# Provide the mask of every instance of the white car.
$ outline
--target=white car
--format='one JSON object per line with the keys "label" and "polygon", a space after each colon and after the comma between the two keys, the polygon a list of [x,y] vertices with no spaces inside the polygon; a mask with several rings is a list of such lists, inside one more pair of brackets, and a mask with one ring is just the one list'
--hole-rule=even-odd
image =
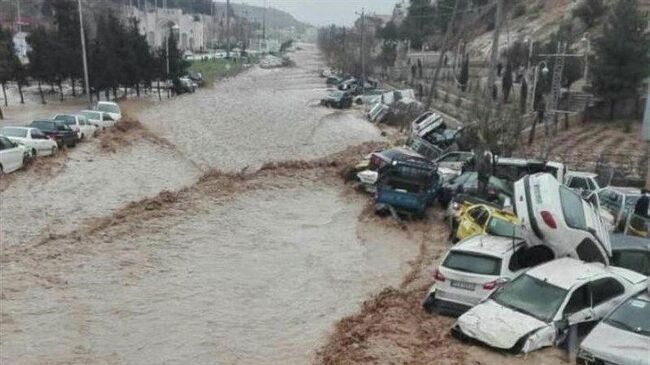
{"label": "white car", "polygon": [[83,110],[79,114],[85,116],[88,122],[102,130],[112,127],[116,122],[110,115],[100,111],[88,110]]}
{"label": "white car", "polygon": [[72,129],[77,132],[79,140],[83,140],[94,136],[98,128],[94,125],[90,123],[84,115],[68,114],[58,114],[52,119],[61,121]]}
{"label": "white car", "polygon": [[641,190],[637,188],[625,187],[607,186],[595,192],[595,195],[597,195],[600,206],[600,214],[611,229],[617,231],[622,231],[625,227],[625,223],[628,217],[629,213],[633,212],[636,202],[641,196]]}
{"label": "white car", "polygon": [[545,245],[552,249],[556,257],[570,256],[588,262],[601,262],[608,265],[612,252],[608,230],[600,215],[597,201],[587,202],[577,193],[559,182],[552,174],[540,173],[527,176],[515,183],[514,188],[515,211],[522,224],[522,229],[525,239],[529,245]]}
{"label": "white car", "polygon": [[50,139],[42,132],[38,128],[22,127],[3,127],[0,131],[0,135],[3,135],[12,141],[25,147],[31,157],[52,155],[56,154],[58,148],[56,141]]}
{"label": "white car", "polygon": [[103,112],[109,115],[116,123],[122,119],[122,115],[121,110],[118,104],[114,102],[102,101],[97,103],[95,110]]}
{"label": "white car", "polygon": [[12,172],[22,168],[29,155],[25,147],[13,142],[4,136],[0,136],[0,175]]}
{"label": "white car", "polygon": [[449,250],[434,273],[435,281],[423,303],[424,309],[430,313],[436,311],[448,314],[459,315],[476,305],[494,291],[498,286],[507,282],[528,268],[535,266],[553,259],[552,254],[542,246],[529,249],[520,238],[502,237],[487,235],[476,235],[468,238],[458,243]]}
{"label": "white car", "polygon": [[615,306],[631,294],[642,290],[646,284],[646,277],[636,272],[599,263],[589,263],[565,257],[541,265],[531,269],[494,291],[490,297],[458,318],[452,330],[452,334],[461,339],[472,339],[497,349],[508,350],[514,353],[527,353],[540,348],[561,344],[566,340],[570,332],[584,333],[602,318]]}
{"label": "white car", "polygon": [[587,172],[569,171],[565,177],[565,185],[574,190],[583,196],[588,196],[592,192],[596,191],[600,189],[597,179],[598,175],[594,173]]}
{"label": "white car", "polygon": [[581,344],[578,353],[578,364],[588,365],[607,364],[630,365],[646,365],[650,363],[650,293],[646,290],[632,296],[611,311],[592,331]]}

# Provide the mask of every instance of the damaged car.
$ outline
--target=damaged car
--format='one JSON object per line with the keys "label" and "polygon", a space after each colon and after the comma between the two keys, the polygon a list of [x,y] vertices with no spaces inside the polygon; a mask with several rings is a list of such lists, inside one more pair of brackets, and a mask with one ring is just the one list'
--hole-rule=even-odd
{"label": "damaged car", "polygon": [[609,233],[600,215],[597,199],[593,201],[586,201],[578,193],[559,182],[552,174],[540,173],[526,176],[514,184],[514,200],[515,210],[522,224],[522,231],[527,242],[531,245],[545,245],[552,249],[557,257],[569,256],[588,262],[600,262],[607,265],[612,254]]}
{"label": "damaged car", "polygon": [[581,344],[577,356],[577,364],[582,365],[616,364],[621,365],[647,365],[650,361],[650,293],[646,290],[630,297],[610,312],[592,331]]}
{"label": "damaged car", "polygon": [[437,173],[436,166],[428,162],[417,160],[406,160],[404,161],[394,161],[389,165],[382,168],[379,173],[375,198],[376,210],[380,211],[386,208],[392,212],[398,212],[421,217],[425,215],[425,211],[434,201],[440,185],[440,179]]}
{"label": "damaged car", "polygon": [[521,234],[519,231],[519,221],[515,215],[507,211],[498,209],[488,204],[477,204],[475,205],[464,205],[460,213],[456,222],[452,222],[453,242],[459,241],[471,236],[481,234],[487,234],[495,236],[509,237],[514,236],[521,238]]}
{"label": "damaged car", "polygon": [[320,103],[324,106],[343,109],[346,108],[350,108],[352,105],[352,97],[349,92],[341,91],[333,91],[326,97],[322,99]]}
{"label": "damaged car", "polygon": [[430,313],[436,312],[458,316],[478,304],[499,286],[507,282],[529,268],[553,259],[548,253],[537,248],[528,249],[522,240],[518,238],[483,235],[476,235],[460,242],[448,251],[433,275],[435,281],[423,303],[423,308]]}
{"label": "damaged car", "polygon": [[615,306],[631,294],[642,290],[646,284],[646,277],[630,270],[594,263],[588,263],[568,257],[564,257],[532,268],[496,290],[484,301],[459,317],[452,330],[453,335],[462,340],[476,341],[489,347],[508,351],[514,353],[527,353],[545,347],[563,344],[568,337],[570,331],[576,331],[579,337],[583,336]]}

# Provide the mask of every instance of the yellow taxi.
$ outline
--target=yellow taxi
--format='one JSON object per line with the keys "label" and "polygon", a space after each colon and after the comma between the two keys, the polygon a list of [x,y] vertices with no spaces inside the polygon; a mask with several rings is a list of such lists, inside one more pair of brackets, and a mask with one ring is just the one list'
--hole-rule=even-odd
{"label": "yellow taxi", "polygon": [[519,226],[520,222],[515,215],[509,212],[484,204],[467,205],[463,204],[458,214],[457,227],[453,236],[454,243],[477,234],[487,234],[496,236],[513,237],[521,237]]}

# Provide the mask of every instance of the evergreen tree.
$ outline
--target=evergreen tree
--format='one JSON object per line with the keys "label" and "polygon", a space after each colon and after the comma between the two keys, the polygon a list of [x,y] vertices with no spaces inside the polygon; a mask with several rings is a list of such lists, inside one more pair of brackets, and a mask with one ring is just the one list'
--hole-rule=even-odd
{"label": "evergreen tree", "polygon": [[435,24],[432,20],[434,13],[434,9],[431,5],[429,0],[410,0],[410,4],[408,9],[408,13],[401,25],[400,29],[402,36],[402,38],[410,40],[412,48],[421,48],[426,37],[433,34],[435,31]]}
{"label": "evergreen tree", "polygon": [[2,88],[4,100],[4,106],[8,105],[6,93],[6,83],[15,79],[15,74],[20,63],[14,49],[12,34],[9,29],[0,28],[0,84]]}
{"label": "evergreen tree", "polygon": [[522,115],[526,113],[528,94],[528,86],[525,78],[522,78],[520,93],[519,104],[520,102],[519,108]]}
{"label": "evergreen tree", "polygon": [[27,52],[29,61],[28,72],[31,77],[38,82],[38,88],[42,103],[46,104],[42,88],[42,83],[49,83],[54,81],[56,72],[54,63],[51,59],[52,55],[51,50],[56,45],[53,38],[44,27],[40,26],[30,33],[27,39],[31,49]]}
{"label": "evergreen tree", "polygon": [[618,0],[608,17],[602,37],[597,40],[595,44],[596,59],[592,69],[594,92],[609,102],[609,118],[614,119],[615,108],[618,102],[626,99],[637,98],[640,85],[643,79],[650,74],[650,39],[646,30],[648,21],[646,16],[640,11],[636,0]]}

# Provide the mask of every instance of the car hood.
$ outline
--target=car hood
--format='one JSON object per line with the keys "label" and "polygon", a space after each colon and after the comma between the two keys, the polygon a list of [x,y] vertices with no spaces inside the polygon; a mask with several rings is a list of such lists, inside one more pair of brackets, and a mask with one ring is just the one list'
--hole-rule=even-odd
{"label": "car hood", "polygon": [[458,318],[457,325],[464,334],[471,337],[492,347],[503,349],[510,349],[516,344],[518,340],[530,333],[549,325],[531,316],[518,312],[498,304],[491,299],[476,306]]}
{"label": "car hood", "polygon": [[598,358],[612,363],[630,365],[639,365],[646,364],[647,357],[650,350],[650,344],[647,337],[642,335],[620,329],[612,326],[602,321],[600,324],[596,326],[586,339],[581,343],[581,348],[587,351]]}

